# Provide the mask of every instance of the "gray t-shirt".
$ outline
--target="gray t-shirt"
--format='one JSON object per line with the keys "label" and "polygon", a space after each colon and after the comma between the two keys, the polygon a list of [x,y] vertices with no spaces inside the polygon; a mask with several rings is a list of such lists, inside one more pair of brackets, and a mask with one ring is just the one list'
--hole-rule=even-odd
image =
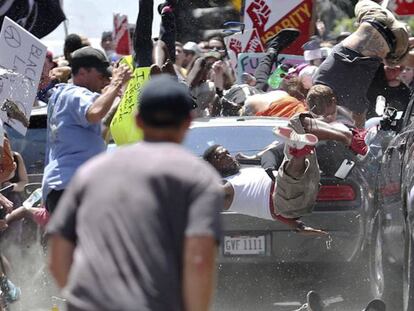
{"label": "gray t-shirt", "polygon": [[182,281],[183,244],[185,237],[198,236],[212,236],[218,241],[220,237],[220,226],[219,213],[223,206],[223,199],[219,177],[211,167],[176,144],[143,142],[133,146],[124,147],[109,154],[99,156],[81,167],[66,190],[57,209],[50,222],[48,229],[48,234],[59,234],[76,244],[74,259],[65,293],[72,310],[158,310],[183,310],[181,281]]}

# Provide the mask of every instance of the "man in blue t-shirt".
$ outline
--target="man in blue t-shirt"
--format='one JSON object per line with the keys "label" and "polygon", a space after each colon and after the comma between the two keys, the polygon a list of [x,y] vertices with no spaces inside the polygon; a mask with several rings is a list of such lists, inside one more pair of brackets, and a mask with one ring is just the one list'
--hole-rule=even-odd
{"label": "man in blue t-shirt", "polygon": [[127,66],[121,65],[113,70],[111,79],[110,63],[103,52],[91,47],[84,47],[72,53],[72,72],[73,84],[59,84],[49,101],[48,108],[47,140],[45,168],[42,184],[43,192],[43,199],[49,212],[53,212],[64,190],[78,167],[92,157],[105,150],[105,143],[101,131],[101,121],[111,107],[113,102],[120,92],[123,84],[130,79],[131,73]]}

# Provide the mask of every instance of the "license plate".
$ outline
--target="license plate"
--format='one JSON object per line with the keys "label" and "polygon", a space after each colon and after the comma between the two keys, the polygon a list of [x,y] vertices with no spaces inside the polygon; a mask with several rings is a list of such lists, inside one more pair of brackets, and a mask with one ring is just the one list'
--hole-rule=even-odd
{"label": "license plate", "polygon": [[224,250],[224,255],[266,255],[266,240],[264,235],[259,236],[224,236],[224,242],[223,246]]}

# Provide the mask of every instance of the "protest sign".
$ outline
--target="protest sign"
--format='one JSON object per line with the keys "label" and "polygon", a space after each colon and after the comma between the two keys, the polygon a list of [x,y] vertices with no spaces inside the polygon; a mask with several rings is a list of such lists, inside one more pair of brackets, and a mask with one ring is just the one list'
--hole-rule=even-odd
{"label": "protest sign", "polygon": [[[142,131],[136,127],[135,118],[136,110],[139,104],[138,99],[142,86],[149,78],[150,67],[142,67],[140,68],[135,68],[132,76],[122,97],[121,101],[112,121],[110,127],[111,134],[114,140],[117,145],[122,145],[136,142],[142,138]],[[122,58],[121,63],[125,63],[132,67],[132,56]]]}
{"label": "protest sign", "polygon": [[0,35],[0,74],[0,117],[3,122],[6,123],[23,135],[25,135],[28,125],[31,111],[36,95],[46,55],[47,49],[39,40],[23,28],[7,17],[4,20]]}
{"label": "protest sign", "polygon": [[114,28],[113,33],[114,37],[115,49],[116,53],[120,55],[130,55],[131,53],[131,44],[129,32],[128,27],[128,19],[126,15],[116,14],[115,13],[113,18],[114,24]]}
{"label": "protest sign", "polygon": [[243,32],[236,33],[232,35],[228,36],[224,38],[230,60],[233,68],[236,69],[237,65],[237,58],[240,53],[256,53],[265,52],[259,36],[255,29],[251,29]]}
{"label": "protest sign", "polygon": [[[238,55],[237,77],[238,83],[241,83],[241,78],[243,73],[249,73],[253,75],[255,74],[255,71],[259,65],[260,61],[266,54],[264,53],[242,53]],[[279,54],[278,60],[282,60],[282,63],[287,63],[293,65],[298,65],[305,62],[303,57],[297,55]],[[276,69],[274,65],[272,72]]]}
{"label": "protest sign", "polygon": [[314,7],[313,0],[245,0],[244,19],[245,29],[256,29],[263,44],[276,34],[283,28],[296,28],[300,30],[301,34],[297,40],[283,52],[287,54],[300,55],[303,53],[301,46],[308,41],[313,29],[312,20],[312,15]]}

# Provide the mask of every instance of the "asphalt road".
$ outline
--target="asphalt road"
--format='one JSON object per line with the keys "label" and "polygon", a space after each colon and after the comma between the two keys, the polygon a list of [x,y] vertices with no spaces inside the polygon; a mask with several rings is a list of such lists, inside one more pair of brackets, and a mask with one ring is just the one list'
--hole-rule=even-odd
{"label": "asphalt road", "polygon": [[219,273],[217,283],[217,290],[214,303],[214,310],[237,311],[265,311],[270,310],[291,311],[300,307],[306,300],[306,293],[310,290],[317,290],[327,305],[325,310],[332,311],[353,311],[362,310],[364,305],[371,299],[365,294],[363,288],[367,289],[369,285],[369,280],[363,278],[362,283],[356,280],[365,273],[358,269],[351,269],[343,265],[283,265],[274,265],[259,266],[251,265],[236,265],[219,267]]}

